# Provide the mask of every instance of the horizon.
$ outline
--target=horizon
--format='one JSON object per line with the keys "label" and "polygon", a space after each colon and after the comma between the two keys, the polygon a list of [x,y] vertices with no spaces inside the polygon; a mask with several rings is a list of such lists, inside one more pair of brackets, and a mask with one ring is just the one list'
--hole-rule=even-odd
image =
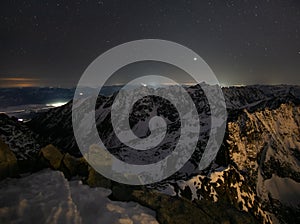
{"label": "horizon", "polygon": [[[220,84],[216,84],[218,85],[222,88],[234,87],[238,87],[257,86],[300,86],[300,84],[279,83],[265,84],[267,83],[248,84],[233,84],[229,85],[221,83]],[[1,86],[0,84],[0,89],[21,89],[40,88],[59,89],[76,89],[76,86],[69,86],[71,87],[63,86],[51,86],[43,85],[37,86],[39,85],[25,86],[17,86],[19,85],[11,86]],[[126,83],[116,83],[118,84],[105,85],[102,87],[122,87],[126,85]],[[198,85],[202,83],[202,82],[200,83],[180,83],[181,85],[190,87]],[[166,83],[161,83],[157,86],[176,86],[180,84]],[[138,86],[142,87],[155,87],[155,85],[146,85],[142,83],[141,82]],[[96,87],[82,86],[79,88],[89,88],[94,89],[98,87]],[[132,86],[136,86],[138,85],[130,85]],[[203,82],[204,84],[208,84],[204,82]]]}

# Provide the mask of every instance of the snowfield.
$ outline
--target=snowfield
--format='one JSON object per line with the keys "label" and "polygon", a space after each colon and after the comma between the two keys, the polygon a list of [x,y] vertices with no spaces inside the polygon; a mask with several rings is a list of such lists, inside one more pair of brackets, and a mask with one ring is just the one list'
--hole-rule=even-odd
{"label": "snowfield", "polygon": [[47,169],[42,171],[20,179],[6,179],[0,183],[0,223],[71,223],[69,224],[94,223],[138,224],[157,224],[155,217],[155,212],[134,202],[122,202],[112,201],[106,197],[112,192],[108,189],[100,188],[91,188],[78,181],[74,181],[68,182],[61,172]]}

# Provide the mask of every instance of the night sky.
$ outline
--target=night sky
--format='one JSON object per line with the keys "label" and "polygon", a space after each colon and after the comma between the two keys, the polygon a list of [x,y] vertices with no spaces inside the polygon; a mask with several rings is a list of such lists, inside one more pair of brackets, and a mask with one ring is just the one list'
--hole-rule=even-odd
{"label": "night sky", "polygon": [[167,1],[157,0],[110,0],[94,1],[90,0],[60,1],[41,0],[29,1],[3,0],[0,5],[0,87],[50,86],[71,87],[75,86],[86,67],[97,57],[107,50],[122,43],[134,40],[154,38],[170,40],[186,46],[192,49],[206,61],[215,73],[221,84],[226,85],[251,84],[300,84],[300,0],[221,0],[212,1],[188,0],[171,0]]}

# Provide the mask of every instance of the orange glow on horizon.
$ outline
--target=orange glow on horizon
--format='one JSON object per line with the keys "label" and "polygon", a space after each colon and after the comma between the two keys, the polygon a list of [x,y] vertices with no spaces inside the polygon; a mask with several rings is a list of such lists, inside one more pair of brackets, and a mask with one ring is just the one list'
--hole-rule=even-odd
{"label": "orange glow on horizon", "polygon": [[39,79],[33,78],[15,77],[3,77],[5,78],[0,78],[0,88],[6,88],[23,87],[30,87],[39,86]]}
{"label": "orange glow on horizon", "polygon": [[7,78],[0,78],[1,81],[28,81],[39,80],[34,78],[29,78],[15,77],[9,78],[11,77]]}

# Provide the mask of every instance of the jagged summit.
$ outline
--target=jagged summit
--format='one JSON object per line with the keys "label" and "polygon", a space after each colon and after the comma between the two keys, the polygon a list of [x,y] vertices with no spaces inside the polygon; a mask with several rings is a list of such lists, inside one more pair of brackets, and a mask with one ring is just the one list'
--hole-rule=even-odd
{"label": "jagged summit", "polygon": [[[148,187],[153,190],[178,198],[184,198],[192,201],[195,206],[204,200],[232,206],[241,211],[248,212],[260,223],[299,223],[300,179],[299,157],[300,149],[300,87],[286,85],[272,86],[260,85],[237,87],[226,87],[222,88],[226,102],[228,114],[227,128],[223,143],[215,161],[203,172],[197,171],[197,166],[202,154],[209,135],[210,121],[210,109],[200,84],[186,88],[195,104],[199,113],[202,131],[199,135],[200,139],[197,149],[186,165],[178,172],[166,180]],[[110,124],[110,108],[116,95],[100,97],[96,105],[96,120],[100,137],[104,139],[106,144],[114,155],[123,160],[128,162],[160,160],[171,152],[180,133],[180,125],[178,125],[178,114],[171,105],[165,103],[162,99],[154,97],[146,97],[136,103],[131,113],[130,123],[133,131],[143,137],[149,133],[148,122],[153,114],[158,113],[166,119],[170,128],[169,137],[165,139],[160,146],[149,152],[133,154],[116,140]],[[78,157],[82,156],[79,152],[73,135],[71,111],[72,104],[71,102],[63,106],[52,109],[38,115],[28,123],[22,125],[16,120],[3,115],[0,116],[0,135],[14,152],[19,160],[27,158],[31,150],[35,153],[40,149],[38,145],[42,145],[40,139],[47,143],[55,145],[65,153],[69,153]],[[143,91],[151,92],[150,88],[144,88]],[[22,142],[30,142],[30,146],[26,146]],[[18,138],[10,136],[23,136]]]}

